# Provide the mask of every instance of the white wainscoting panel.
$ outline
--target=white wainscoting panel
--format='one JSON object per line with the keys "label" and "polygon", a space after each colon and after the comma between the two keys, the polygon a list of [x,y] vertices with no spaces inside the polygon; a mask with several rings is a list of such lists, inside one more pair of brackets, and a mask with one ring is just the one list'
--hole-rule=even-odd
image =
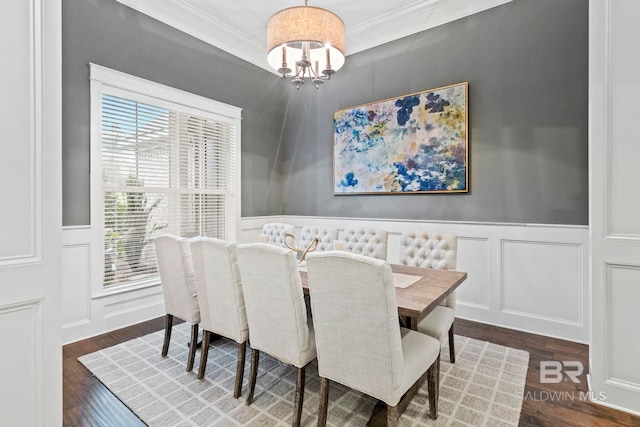
{"label": "white wainscoting panel", "polygon": [[92,283],[92,281],[101,280],[100,272],[104,265],[91,265],[102,259],[102,248],[92,242],[96,234],[89,225],[77,227],[64,227],[62,231],[62,301],[63,323],[63,340],[65,344],[161,316],[165,314],[162,292],[159,284],[141,288],[108,292],[92,292],[101,288],[101,283]]}
{"label": "white wainscoting panel", "polygon": [[552,319],[581,325],[584,312],[580,303],[583,299],[583,290],[581,286],[583,281],[582,249],[580,245],[548,242],[512,241],[504,240],[502,247],[502,260],[503,272],[502,283],[503,311],[521,315]]}
{"label": "white wainscoting panel", "polygon": [[4,403],[12,403],[3,407],[2,418],[0,424],[8,426],[33,426],[38,425],[37,419],[38,409],[36,405],[38,394],[42,390],[42,385],[38,380],[42,375],[42,369],[41,364],[44,356],[41,341],[37,338],[42,336],[42,309],[40,301],[33,301],[4,306],[0,306],[0,339],[4,345],[13,347],[12,352],[5,352],[0,367],[0,376],[3,386],[10,383],[11,387],[0,387],[0,400]]}
{"label": "white wainscoting panel", "polygon": [[[293,224],[298,234],[303,225],[317,225],[338,228],[341,234],[345,228],[363,226],[380,228],[389,231],[388,261],[398,263],[400,234],[412,230],[433,230],[458,235],[458,270],[467,272],[468,277],[458,290],[457,317],[579,342],[587,342],[589,334],[588,309],[588,227],[581,226],[495,224],[402,220],[390,220],[291,216],[241,218],[238,243],[256,242],[264,223],[281,222]],[[63,245],[64,271],[63,278],[65,322],[63,329],[65,342],[74,341],[163,315],[164,305],[159,285],[128,291],[91,295],[91,277],[99,277],[94,270],[103,266],[91,266],[91,259],[100,260],[92,251],[101,249],[91,243],[92,232],[89,226],[63,228]]]}
{"label": "white wainscoting panel", "polygon": [[121,323],[131,324],[139,322],[139,318],[148,319],[164,315],[164,302],[162,292],[159,286],[155,286],[148,288],[140,289],[133,292],[120,294],[101,299],[103,302],[103,314],[106,329],[110,330],[119,328]]}
{"label": "white wainscoting panel", "polygon": [[458,249],[457,266],[464,266],[464,271],[461,267],[457,267],[459,270],[467,272],[468,276],[464,283],[460,286],[456,292],[456,298],[460,301],[464,301],[467,305],[476,307],[480,309],[489,310],[490,291],[489,284],[490,283],[489,274],[490,269],[489,262],[489,243],[487,238],[479,238],[458,236]]}
{"label": "white wainscoting panel", "polygon": [[589,340],[588,243],[589,235],[587,226],[474,223],[430,221],[290,216],[243,217],[238,238],[239,243],[255,242],[264,224],[274,222],[294,224],[297,234],[303,225],[317,225],[338,228],[341,234],[346,227],[372,227],[387,230],[389,234],[387,261],[398,263],[400,234],[412,230],[431,230],[458,235],[458,270],[467,272],[468,276],[457,292],[457,316],[471,320],[584,343]]}
{"label": "white wainscoting panel", "polygon": [[63,325],[82,323],[90,321],[90,290],[89,286],[90,282],[90,245],[87,243],[75,245],[64,245],[62,256],[62,275],[65,279],[62,285],[62,321]]}
{"label": "white wainscoting panel", "polygon": [[635,355],[640,354],[640,342],[637,331],[638,305],[640,298],[640,266],[634,265],[626,265],[606,264],[606,297],[604,327],[606,334],[607,359],[605,363],[607,382],[617,383],[616,385],[635,389],[636,393],[640,393],[640,371]]}

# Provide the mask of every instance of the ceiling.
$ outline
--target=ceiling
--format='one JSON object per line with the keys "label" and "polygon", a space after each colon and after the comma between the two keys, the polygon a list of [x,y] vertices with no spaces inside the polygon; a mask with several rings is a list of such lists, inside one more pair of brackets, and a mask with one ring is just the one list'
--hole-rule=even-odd
{"label": "ceiling", "polygon": [[[212,0],[116,0],[122,3],[260,67],[273,72],[266,61],[266,25],[270,17],[279,10],[289,7],[305,5],[303,0],[232,0],[228,1]],[[346,29],[346,56],[409,35],[512,1],[508,0],[375,0],[364,1],[343,0],[309,0],[308,5],[327,9],[335,13],[344,21]]]}

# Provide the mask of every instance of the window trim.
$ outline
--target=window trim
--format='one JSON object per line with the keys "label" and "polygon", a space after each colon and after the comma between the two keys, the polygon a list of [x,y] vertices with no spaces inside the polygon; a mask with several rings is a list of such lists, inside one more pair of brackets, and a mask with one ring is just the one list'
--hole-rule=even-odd
{"label": "window trim", "polygon": [[98,65],[90,62],[90,210],[91,232],[91,298],[95,299],[160,285],[159,280],[148,279],[136,283],[111,286],[107,288],[103,287],[104,261],[104,202],[102,198],[102,168],[101,164],[102,94],[114,95],[167,108],[178,108],[184,112],[233,123],[235,127],[235,180],[234,184],[235,206],[235,240],[239,232],[241,209],[240,160],[241,146],[241,108],[210,99],[188,92]]}

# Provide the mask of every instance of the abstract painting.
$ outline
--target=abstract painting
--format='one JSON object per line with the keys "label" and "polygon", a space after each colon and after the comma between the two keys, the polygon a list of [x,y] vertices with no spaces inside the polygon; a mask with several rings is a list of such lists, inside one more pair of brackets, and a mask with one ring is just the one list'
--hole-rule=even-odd
{"label": "abstract painting", "polygon": [[468,113],[467,104],[468,82],[457,84],[335,111],[334,116],[334,195],[359,194],[453,193],[468,192]]}

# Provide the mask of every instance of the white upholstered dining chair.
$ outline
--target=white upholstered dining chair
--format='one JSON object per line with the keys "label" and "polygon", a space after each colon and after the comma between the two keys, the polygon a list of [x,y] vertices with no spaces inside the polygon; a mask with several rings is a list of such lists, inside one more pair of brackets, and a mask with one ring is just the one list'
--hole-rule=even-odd
{"label": "white upholstered dining chair", "polygon": [[387,250],[388,232],[384,230],[372,228],[350,228],[344,230],[342,237],[334,242],[334,249],[350,252],[384,260],[387,260]]}
{"label": "white upholstered dining chair", "polygon": [[[455,270],[457,259],[457,236],[426,231],[416,232],[402,233],[400,241],[400,255],[399,259],[401,264],[426,268],[446,270]],[[448,337],[450,362],[455,364],[454,328],[456,296],[454,291],[437,307],[423,319],[419,322],[417,327],[418,331],[425,333],[437,339],[443,344]]]}
{"label": "white upholstered dining chair", "polygon": [[388,262],[365,256],[339,251],[331,251],[310,254],[307,264],[317,351],[319,376],[321,380],[318,426],[325,426],[327,415],[329,379],[372,396],[387,404],[387,426],[395,426],[398,421],[398,406],[404,394],[427,372],[430,413],[432,418],[437,418],[437,403],[439,384],[439,365],[440,343],[431,336],[399,327],[396,294],[392,272]]}
{"label": "white upholstered dining chair", "polygon": [[191,324],[191,337],[189,345],[189,352],[186,370],[190,372],[193,368],[200,320],[200,313],[195,285],[193,277],[193,269],[189,241],[188,239],[172,235],[161,235],[154,239],[157,262],[165,304],[166,316],[164,339],[161,356],[166,357],[168,352],[174,316]]}
{"label": "white upholstered dining chair", "polygon": [[305,368],[316,356],[316,347],[313,332],[308,326],[300,276],[297,267],[296,255],[294,251],[267,244],[255,243],[238,245],[238,258],[243,287],[249,331],[249,337],[251,349],[251,370],[249,380],[249,390],[246,400],[248,406],[252,402],[255,388],[260,352],[264,352],[285,363],[297,367],[297,378],[292,426],[300,426],[305,384]]}
{"label": "white upholstered dining chair", "polygon": [[290,224],[280,223],[268,223],[263,226],[261,234],[259,236],[259,243],[265,243],[281,247],[285,247],[285,238],[286,234],[294,234],[295,230],[294,226]]}
{"label": "white upholstered dining chair", "polygon": [[235,244],[214,238],[199,237],[191,240],[191,249],[195,281],[198,297],[203,335],[200,364],[198,378],[202,379],[205,373],[211,335],[216,334],[235,341],[237,345],[236,377],[234,391],[234,398],[238,398],[241,393],[243,379],[248,328],[244,300]]}

